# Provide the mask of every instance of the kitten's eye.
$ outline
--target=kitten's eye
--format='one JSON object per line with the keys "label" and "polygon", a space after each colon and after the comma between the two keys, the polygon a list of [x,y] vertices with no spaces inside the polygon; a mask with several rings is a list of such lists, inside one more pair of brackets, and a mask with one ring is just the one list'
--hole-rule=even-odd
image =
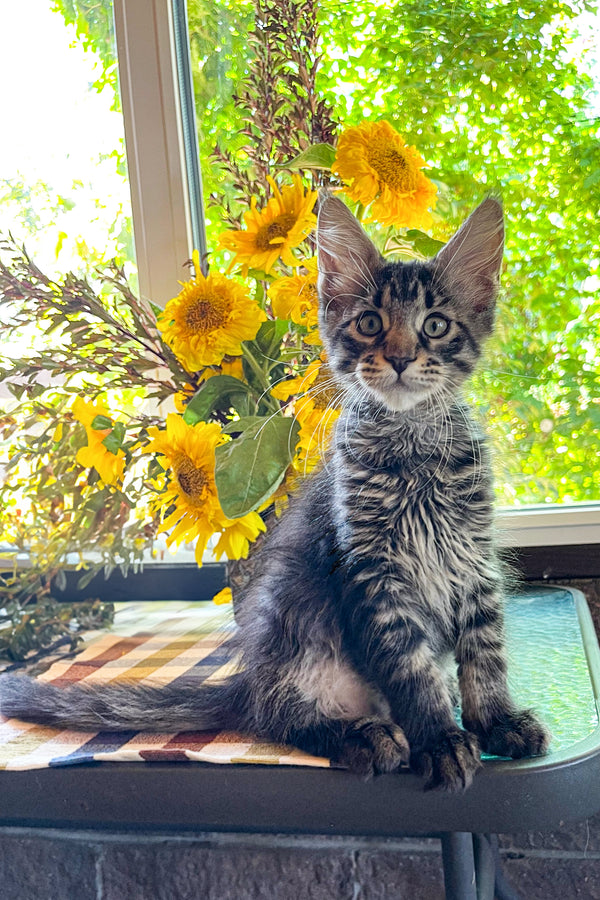
{"label": "kitten's eye", "polygon": [[376,312],[363,312],[358,318],[356,324],[357,331],[364,336],[373,336],[379,333],[382,329],[383,325],[381,317]]}
{"label": "kitten's eye", "polygon": [[450,322],[443,316],[436,314],[431,314],[425,321],[423,325],[423,331],[425,335],[431,338],[441,338],[447,333],[450,327]]}

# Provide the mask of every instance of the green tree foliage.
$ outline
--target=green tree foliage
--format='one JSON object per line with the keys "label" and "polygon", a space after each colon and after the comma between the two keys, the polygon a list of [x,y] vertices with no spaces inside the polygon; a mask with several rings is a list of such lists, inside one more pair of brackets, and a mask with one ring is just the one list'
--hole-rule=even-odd
{"label": "green tree foliage", "polygon": [[600,255],[600,126],[588,111],[592,82],[566,54],[575,14],[594,8],[591,3],[528,2],[493,4],[476,0],[443,3],[414,0],[378,5],[360,0],[352,4],[353,15],[343,26],[352,35],[350,52],[340,59],[342,3],[325,1],[322,32],[326,36],[324,54],[333,60],[323,77],[323,89],[344,99],[343,122],[354,125],[365,115],[386,118],[418,146],[447,190],[439,209],[456,224],[487,190],[502,194],[508,225],[504,302],[499,317],[498,334],[474,394],[485,399],[488,422],[494,431],[504,502],[598,499],[600,493],[597,470],[600,409],[598,398],[600,309],[597,296]]}
{"label": "green tree foliage", "polygon": [[[488,190],[502,194],[507,218],[506,274],[497,337],[473,390],[496,442],[501,502],[510,503],[599,499],[598,469],[600,304],[597,293],[600,262],[600,126],[589,110],[593,84],[577,57],[568,57],[577,15],[597,8],[590,0],[540,2],[536,0],[457,0],[451,3],[417,0],[391,2],[320,0],[315,6],[320,27],[322,56],[317,85],[343,125],[357,124],[363,117],[386,118],[414,144],[429,162],[442,191],[438,208],[449,228],[440,226],[435,236],[443,239]],[[248,124],[234,98],[257,55],[249,35],[256,14],[250,0],[189,0],[189,21],[205,194],[219,194],[234,205],[237,188],[230,170],[213,164],[215,143],[244,169]],[[97,8],[84,0],[59,0],[58,5],[88,43],[105,53],[107,25]],[[275,74],[282,104],[296,88],[297,64],[278,61]],[[208,221],[211,246],[223,224],[221,205]]]}
{"label": "green tree foliage", "polygon": [[78,38],[85,50],[93,50],[99,57],[102,63],[102,72],[92,87],[100,91],[107,85],[112,88],[114,100],[112,109],[121,110],[120,97],[118,87],[118,66],[115,51],[113,8],[112,2],[93,0],[55,0],[51,10],[61,13],[67,24],[74,26]]}

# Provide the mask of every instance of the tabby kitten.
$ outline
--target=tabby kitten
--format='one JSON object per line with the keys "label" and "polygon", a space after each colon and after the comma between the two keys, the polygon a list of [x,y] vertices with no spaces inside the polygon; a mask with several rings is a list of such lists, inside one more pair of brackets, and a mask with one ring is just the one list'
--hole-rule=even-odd
{"label": "tabby kitten", "polygon": [[[267,540],[254,570],[259,573],[242,598],[235,642],[240,658],[239,672],[217,685],[178,684],[164,687],[55,687],[19,676],[0,679],[1,713],[50,724],[85,729],[195,730],[221,728],[234,729],[326,756],[362,775],[396,771],[404,762],[426,777],[426,787],[467,788],[480,762],[480,751],[515,758],[546,752],[548,736],[533,714],[515,707],[507,687],[502,622],[502,575],[494,543],[490,463],[485,443],[459,396],[459,387],[476,365],[483,341],[492,330],[503,247],[503,216],[499,202],[487,198],[432,261],[406,263],[385,261],[340,199],[324,197],[318,220],[320,327],[330,367],[345,396],[332,447],[321,469],[311,476]],[[450,654],[457,661],[464,730],[455,723],[453,693],[442,663]]]}

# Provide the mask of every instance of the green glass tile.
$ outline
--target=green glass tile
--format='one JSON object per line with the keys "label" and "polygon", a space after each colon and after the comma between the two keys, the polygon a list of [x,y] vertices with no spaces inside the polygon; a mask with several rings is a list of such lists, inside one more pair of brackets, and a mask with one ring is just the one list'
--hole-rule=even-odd
{"label": "green glass tile", "polygon": [[551,752],[565,749],[589,736],[598,725],[598,712],[580,625],[573,595],[568,590],[540,587],[529,589],[511,597],[506,604],[506,631],[509,665],[509,681],[515,699],[520,705],[534,709],[552,733]]}

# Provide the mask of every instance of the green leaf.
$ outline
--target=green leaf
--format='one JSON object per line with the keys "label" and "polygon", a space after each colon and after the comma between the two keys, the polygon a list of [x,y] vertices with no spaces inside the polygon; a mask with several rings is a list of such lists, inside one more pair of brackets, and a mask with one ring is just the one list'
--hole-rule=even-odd
{"label": "green leaf", "polygon": [[222,427],[222,432],[229,434],[237,434],[252,428],[259,428],[265,421],[265,416],[252,416],[248,415],[237,419]]}
{"label": "green leaf", "polygon": [[248,268],[248,277],[255,279],[258,282],[264,282],[271,283],[275,278],[275,276],[266,273],[262,270],[254,268]]}
{"label": "green leaf", "polygon": [[96,415],[91,424],[91,428],[94,430],[101,430],[112,429],[113,425],[112,421],[109,417],[102,415]]}
{"label": "green leaf", "polygon": [[243,423],[249,425],[238,438],[217,447],[215,477],[220,503],[225,514],[231,518],[240,517],[257,508],[269,498],[281,483],[293,455],[299,432],[299,423],[293,418],[276,415],[271,417],[248,417],[229,426],[231,430],[240,428]]}
{"label": "green leaf", "polygon": [[319,143],[309,147],[290,161],[275,167],[281,169],[296,170],[309,169],[330,170],[336,155],[336,150],[332,145],[325,143]]}
{"label": "green leaf", "polygon": [[445,243],[434,239],[420,230],[412,229],[407,231],[406,238],[411,241],[418,252],[424,256],[429,257],[435,256],[445,245]]}
{"label": "green leaf", "polygon": [[233,376],[227,375],[216,375],[206,381],[192,398],[186,407],[183,417],[186,424],[193,426],[199,422],[207,420],[215,408],[234,405],[233,397],[246,395],[250,389],[248,385]]}
{"label": "green leaf", "polygon": [[162,474],[164,474],[165,470],[155,458],[151,458],[149,463],[147,472],[148,478],[153,479],[157,477]]}
{"label": "green leaf", "polygon": [[263,322],[253,342],[263,356],[272,357],[276,355],[281,343],[283,337],[289,330],[289,324],[287,320],[276,319]]}
{"label": "green leaf", "polygon": [[125,434],[125,425],[121,422],[116,422],[110,433],[103,439],[102,444],[104,446],[112,453],[116,455],[121,448]]}
{"label": "green leaf", "polygon": [[25,387],[23,385],[15,384],[10,382],[6,382],[9,391],[17,400],[21,400],[22,397],[25,391]]}
{"label": "green leaf", "polygon": [[84,574],[78,579],[76,587],[77,587],[77,590],[83,590],[90,583],[97,573],[97,569],[91,568],[84,572]]}
{"label": "green leaf", "polygon": [[84,508],[85,509],[92,512],[97,512],[104,507],[108,499],[109,493],[105,488],[93,494],[86,502]]}
{"label": "green leaf", "polygon": [[597,169],[584,179],[582,187],[584,189],[588,189],[600,182],[600,169]]}

